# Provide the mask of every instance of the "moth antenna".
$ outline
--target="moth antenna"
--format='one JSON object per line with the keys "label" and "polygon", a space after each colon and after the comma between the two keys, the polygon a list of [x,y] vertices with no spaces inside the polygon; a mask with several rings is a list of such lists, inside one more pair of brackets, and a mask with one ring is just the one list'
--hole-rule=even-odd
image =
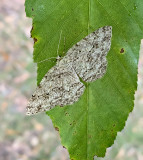
{"label": "moth antenna", "polygon": [[65,55],[65,45],[66,47],[65,42],[66,38],[64,36],[64,48],[63,55]]}
{"label": "moth antenna", "polygon": [[[58,57],[50,57],[50,58],[43,60],[39,62],[37,62],[37,64],[40,63],[42,63],[46,61],[51,61],[51,59],[56,59]],[[54,62],[54,61],[53,60],[53,62]]]}
{"label": "moth antenna", "polygon": [[[60,40],[61,41],[62,30],[61,29],[60,38],[59,38],[58,48],[57,48],[57,57],[51,57],[41,61],[43,61],[37,62],[37,65],[38,63],[42,63],[46,61],[51,61],[51,59],[59,59],[59,54],[58,54],[58,51],[59,51]],[[58,58],[57,58],[58,57]],[[53,62],[54,62],[54,61]]]}
{"label": "moth antenna", "polygon": [[59,48],[61,39],[62,33],[62,29],[61,31],[59,41],[57,51],[57,58],[59,56],[58,51],[59,53]]}

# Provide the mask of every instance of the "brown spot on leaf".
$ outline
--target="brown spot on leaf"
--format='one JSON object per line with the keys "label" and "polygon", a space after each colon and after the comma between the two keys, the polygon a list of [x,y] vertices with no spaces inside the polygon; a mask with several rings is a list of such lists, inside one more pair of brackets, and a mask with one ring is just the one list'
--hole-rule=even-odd
{"label": "brown spot on leaf", "polygon": [[33,41],[34,39],[34,44],[38,41],[34,36]]}
{"label": "brown spot on leaf", "polygon": [[124,48],[121,48],[120,53],[124,53]]}
{"label": "brown spot on leaf", "polygon": [[87,136],[90,138],[92,138],[92,136],[90,135]]}
{"label": "brown spot on leaf", "polygon": [[66,147],[64,146],[62,147],[66,149]]}
{"label": "brown spot on leaf", "polygon": [[76,121],[74,119],[73,124],[76,124]]}
{"label": "brown spot on leaf", "polygon": [[68,112],[67,113],[66,111],[65,116],[70,116]]}
{"label": "brown spot on leaf", "polygon": [[33,29],[33,25],[30,32],[31,34],[31,39],[32,37],[32,32],[34,28]]}
{"label": "brown spot on leaf", "polygon": [[59,131],[59,128],[57,127],[54,128],[56,129],[54,130]]}

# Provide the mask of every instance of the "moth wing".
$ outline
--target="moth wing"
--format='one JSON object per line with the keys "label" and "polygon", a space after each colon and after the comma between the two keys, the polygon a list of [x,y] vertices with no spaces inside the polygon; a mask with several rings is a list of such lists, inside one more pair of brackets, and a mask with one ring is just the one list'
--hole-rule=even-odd
{"label": "moth wing", "polygon": [[36,89],[36,90],[30,99],[27,106],[26,110],[26,114],[29,115],[36,114],[42,112],[47,111],[55,107],[56,106],[61,106],[70,105],[74,103],[79,100],[80,96],[83,94],[85,87],[80,81],[77,75],[71,65],[62,63],[62,59],[61,62],[57,64],[49,70],[42,80],[40,84]]}
{"label": "moth wing", "polygon": [[66,56],[68,57],[72,57],[70,58],[73,59],[73,63],[72,65],[79,77],[81,77],[84,81],[89,82],[94,81],[97,79],[101,78],[106,73],[107,63],[106,56],[109,51],[111,46],[112,28],[111,26],[106,26],[101,28],[90,34],[75,45],[68,51]]}

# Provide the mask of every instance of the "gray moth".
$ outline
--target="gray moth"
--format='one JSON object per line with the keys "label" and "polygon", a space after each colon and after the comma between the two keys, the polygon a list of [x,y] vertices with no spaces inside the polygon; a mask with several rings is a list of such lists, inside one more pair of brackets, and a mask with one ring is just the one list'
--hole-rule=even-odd
{"label": "gray moth", "polygon": [[71,105],[78,101],[84,92],[85,88],[84,84],[80,81],[79,77],[86,82],[92,82],[103,77],[105,75],[107,67],[107,63],[106,56],[109,51],[111,46],[112,28],[111,26],[105,26],[101,28],[90,34],[76,44],[68,50],[67,54],[61,59],[57,61],[56,65],[49,70],[44,77],[41,82],[39,86],[38,86],[30,99],[26,108],[26,114],[31,115],[50,110],[56,106],[61,106]]}

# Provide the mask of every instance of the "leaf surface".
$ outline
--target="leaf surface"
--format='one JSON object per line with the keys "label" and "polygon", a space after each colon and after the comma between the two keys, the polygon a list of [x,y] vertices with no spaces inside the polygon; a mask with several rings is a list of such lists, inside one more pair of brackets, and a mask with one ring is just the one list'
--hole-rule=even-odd
{"label": "leaf surface", "polygon": [[108,62],[108,67],[106,75],[103,78],[92,83],[85,83],[86,87],[86,90],[84,94],[78,102],[71,106],[60,107],[56,107],[47,113],[51,118],[55,127],[58,126],[62,144],[68,149],[71,160],[92,160],[94,155],[101,157],[104,157],[107,148],[113,144],[118,131],[121,131],[124,127],[129,113],[133,110],[134,102],[134,96],[137,86],[137,68],[139,56],[140,42],[143,37],[143,20],[142,15],[143,5],[143,1],[139,0],[118,0],[120,1],[112,0],[109,1],[105,0],[53,0],[26,0],[26,14],[33,19],[33,24],[32,37],[35,38],[34,53],[34,62],[36,62],[38,66],[38,75],[37,80],[38,84],[50,68],[56,64],[56,58],[48,60],[47,59],[52,57],[57,57],[57,53],[62,56],[77,42],[90,33],[101,27],[108,25],[108,26],[112,26],[113,30],[111,49],[107,56]]}

